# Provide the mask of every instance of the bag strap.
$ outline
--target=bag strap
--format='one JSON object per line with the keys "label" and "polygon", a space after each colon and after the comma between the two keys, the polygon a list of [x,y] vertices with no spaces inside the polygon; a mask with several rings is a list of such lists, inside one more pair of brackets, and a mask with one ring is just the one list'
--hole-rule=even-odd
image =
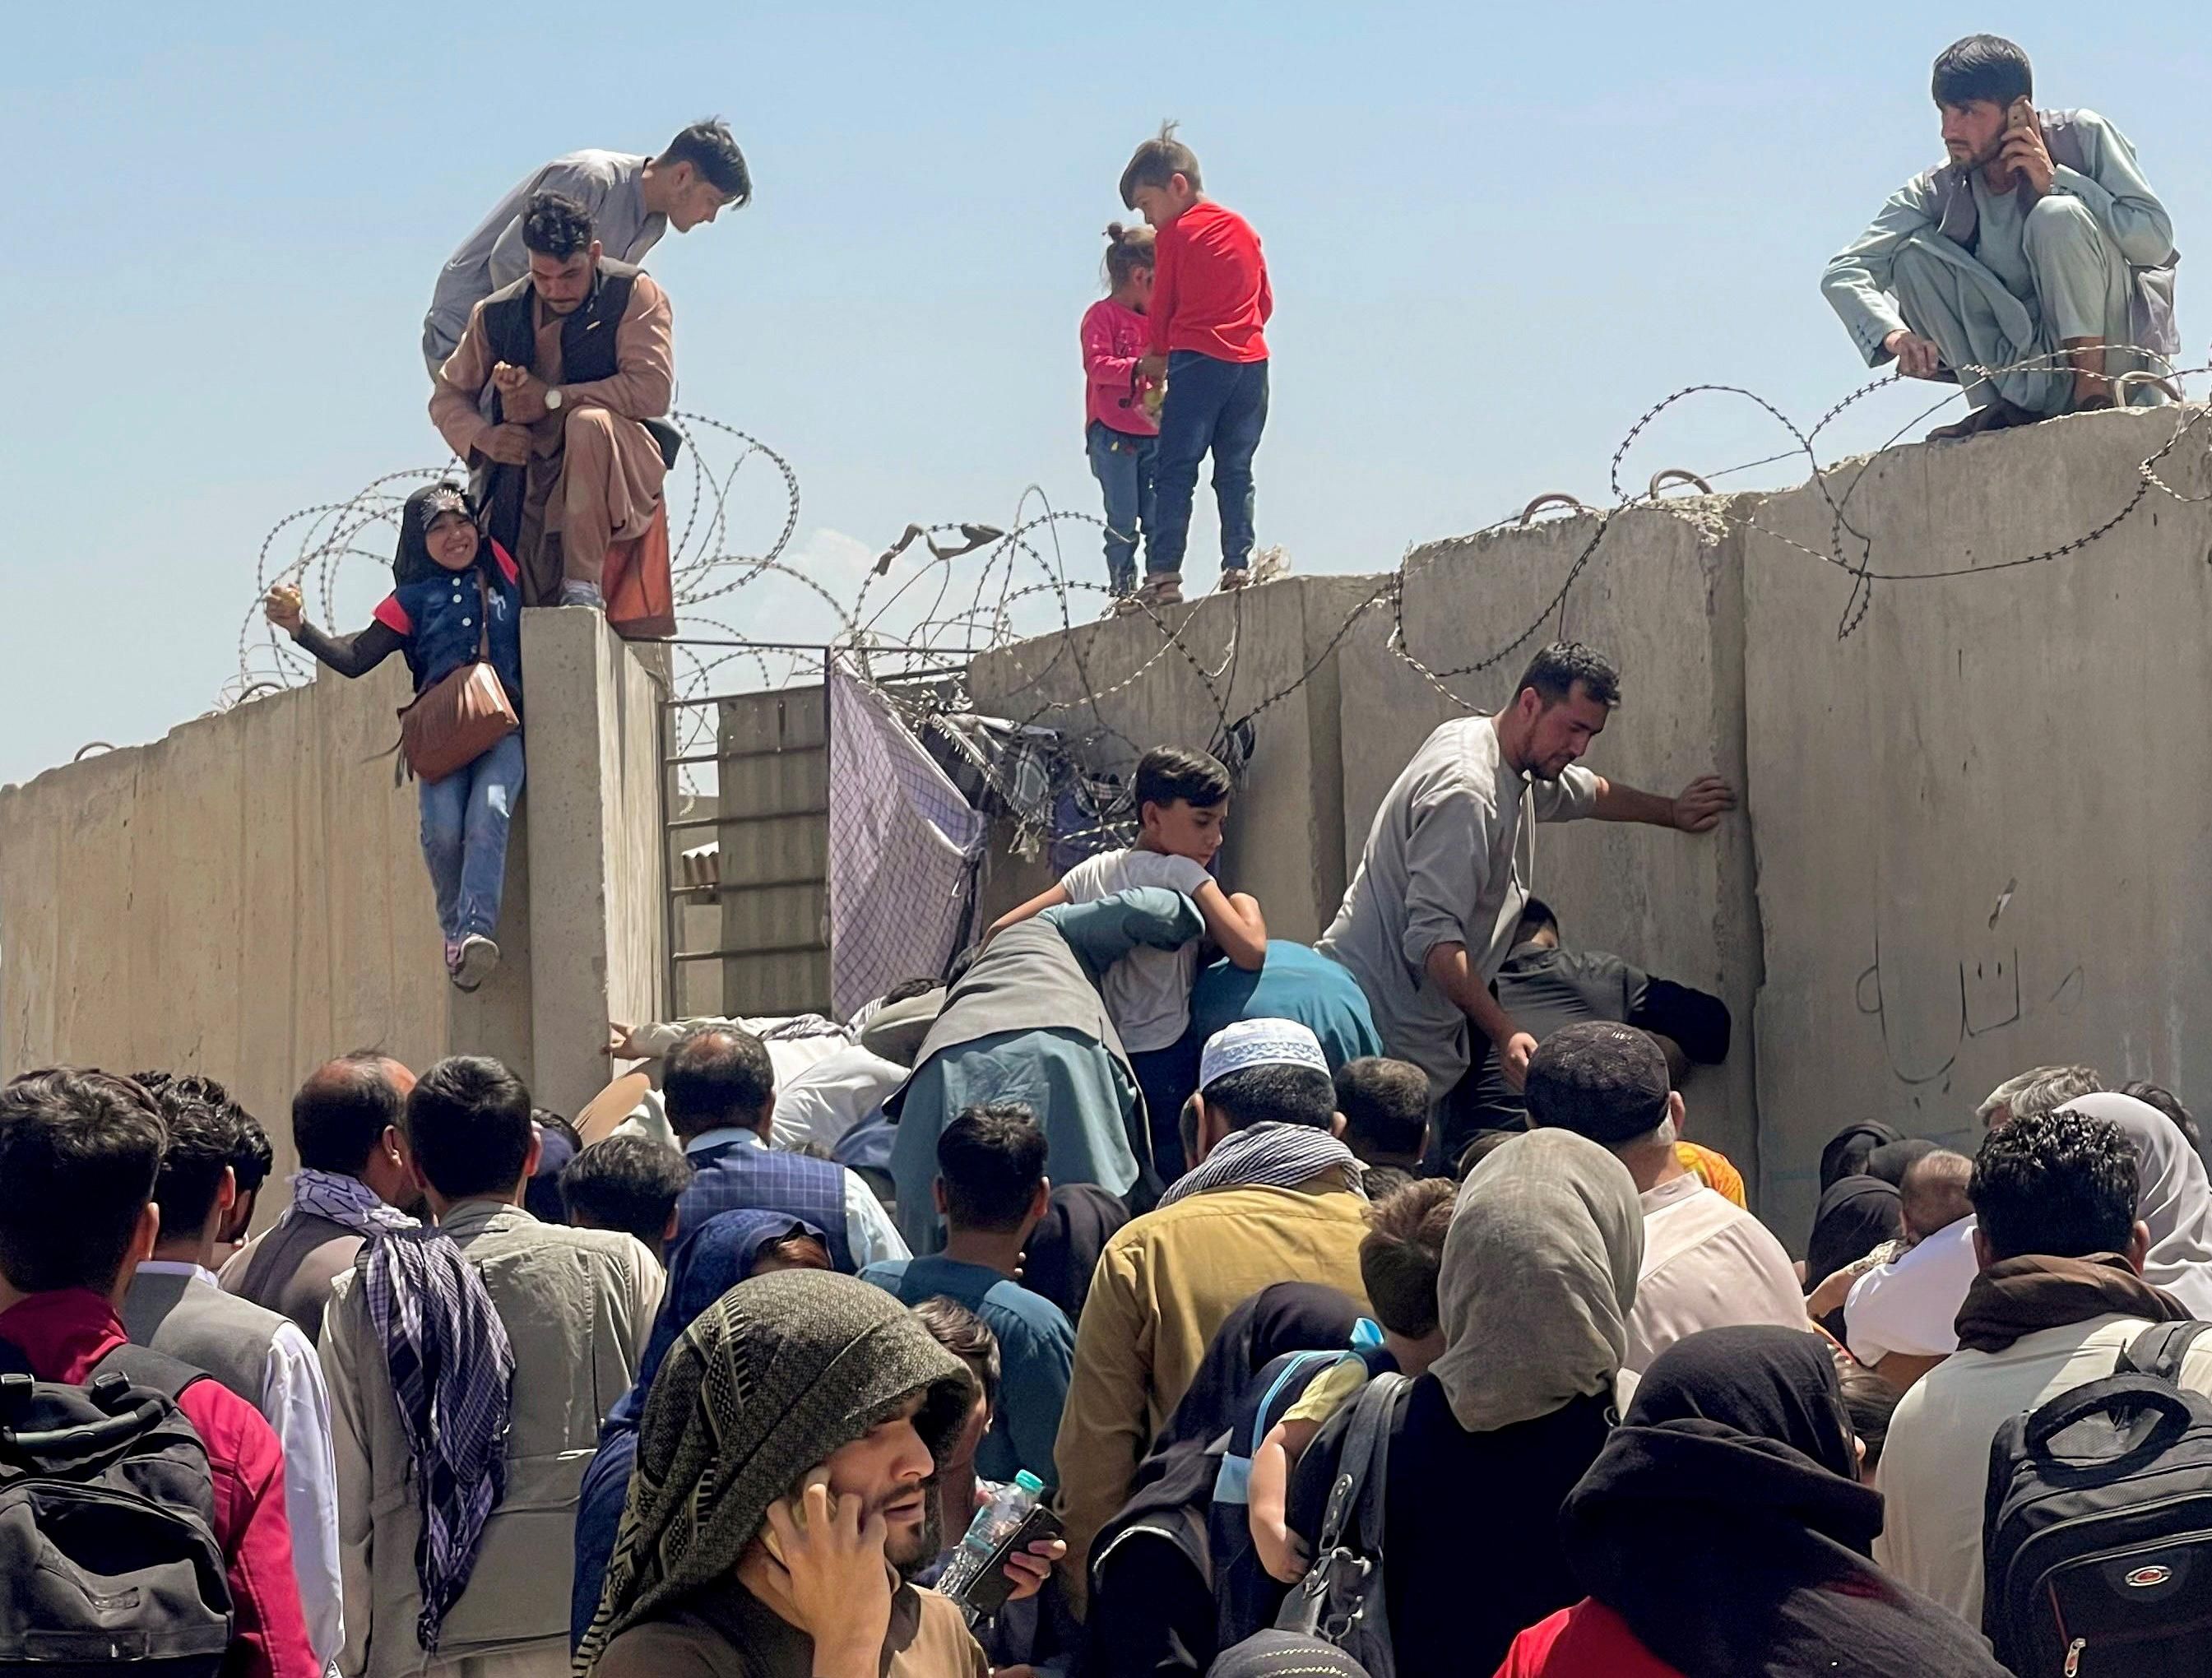
{"label": "bag strap", "polygon": [[477,659],[479,662],[489,662],[489,585],[481,564],[475,567],[479,592],[479,612],[478,617],[480,636]]}
{"label": "bag strap", "polygon": [[[1339,1465],[1305,1578],[1285,1598],[1277,1627],[1333,1642],[1324,1621],[1355,1616],[1364,1602],[1379,1564],[1382,1505],[1388,1457],[1388,1437],[1400,1391],[1408,1384],[1404,1377],[1387,1374],[1373,1377],[1355,1399]],[[1364,1549],[1371,1545],[1374,1559],[1352,1568],[1361,1579],[1345,1580],[1345,1529],[1357,1515]]]}
{"label": "bag strap", "polygon": [[155,1391],[173,1402],[190,1387],[212,1378],[207,1372],[147,1347],[126,1341],[113,1347],[94,1365],[88,1373],[88,1381],[111,1371],[120,1374],[132,1384]]}
{"label": "bag strap", "polygon": [[2121,1351],[2115,1369],[2115,1374],[2148,1376],[2178,1386],[2183,1366],[2193,1342],[2212,1328],[2212,1322],[2195,1321],[2160,1324],[2146,1330],[2135,1338]]}

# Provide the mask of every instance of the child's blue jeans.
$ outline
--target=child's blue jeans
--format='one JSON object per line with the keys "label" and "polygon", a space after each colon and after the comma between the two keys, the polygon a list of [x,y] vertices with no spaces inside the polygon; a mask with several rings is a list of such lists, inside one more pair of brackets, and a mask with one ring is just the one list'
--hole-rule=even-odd
{"label": "child's blue jeans", "polygon": [[1150,538],[1154,520],[1155,495],[1154,478],[1159,438],[1126,434],[1093,420],[1087,428],[1086,438],[1091,466],[1103,489],[1106,527],[1104,545],[1111,592],[1116,598],[1133,593],[1137,584],[1135,557],[1139,532]]}
{"label": "child's blue jeans", "polygon": [[436,782],[420,785],[421,843],[433,883],[439,921],[446,939],[453,943],[472,934],[491,937],[497,925],[502,897],[509,825],[514,804],[524,782],[525,754],[520,733],[508,735],[466,767]]}
{"label": "child's blue jeans", "polygon": [[1255,543],[1254,458],[1264,429],[1268,404],[1268,362],[1232,363],[1185,350],[1170,355],[1156,471],[1157,514],[1147,539],[1147,575],[1179,574],[1182,568],[1200,465],[1210,448],[1214,459],[1213,483],[1218,508],[1224,570],[1248,567]]}

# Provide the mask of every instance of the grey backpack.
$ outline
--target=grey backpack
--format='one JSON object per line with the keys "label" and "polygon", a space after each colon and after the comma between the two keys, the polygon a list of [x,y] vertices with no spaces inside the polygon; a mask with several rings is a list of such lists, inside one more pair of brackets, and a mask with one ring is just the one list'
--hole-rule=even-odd
{"label": "grey backpack", "polygon": [[1401,1374],[1374,1375],[1356,1397],[1335,1478],[1332,1485],[1310,1570],[1302,1584],[1286,1598],[1277,1622],[1278,1629],[1321,1639],[1352,1656],[1374,1678],[1397,1678],[1389,1620],[1384,1562],[1384,1519],[1390,1437],[1400,1401],[1412,1383]]}

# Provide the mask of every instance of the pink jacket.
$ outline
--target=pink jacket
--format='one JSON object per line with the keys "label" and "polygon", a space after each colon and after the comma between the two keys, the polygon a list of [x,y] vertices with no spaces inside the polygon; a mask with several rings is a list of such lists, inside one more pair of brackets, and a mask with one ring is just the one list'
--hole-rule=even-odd
{"label": "pink jacket", "polygon": [[1106,298],[1093,304],[1082,319],[1080,336],[1086,380],[1086,425],[1094,421],[1121,433],[1146,436],[1157,435],[1158,426],[1140,404],[1133,382],[1135,365],[1150,350],[1148,318]]}

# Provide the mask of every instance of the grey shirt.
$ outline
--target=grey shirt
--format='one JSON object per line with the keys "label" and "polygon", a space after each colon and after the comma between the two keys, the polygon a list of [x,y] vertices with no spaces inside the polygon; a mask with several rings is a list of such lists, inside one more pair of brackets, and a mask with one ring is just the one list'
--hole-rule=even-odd
{"label": "grey shirt", "polygon": [[[1893,192],[1868,229],[1830,262],[1823,277],[1823,291],[1870,367],[1891,360],[1884,340],[1907,325],[1895,301],[1893,272],[1896,254],[1912,239],[1938,235],[1942,209],[1934,178],[1923,173]],[[2171,217],[2150,187],[2124,135],[2094,111],[2081,110],[2071,115],[2087,170],[2055,167],[2051,192],[2081,201],[2124,259],[2139,268],[2172,261],[2173,233]],[[2017,299],[2033,301],[2024,248],[2024,216],[2014,193],[1991,193],[1978,169],[1972,177],[1980,229],[1974,254]]]}
{"label": "grey shirt", "polygon": [[459,343],[476,304],[526,273],[529,258],[522,244],[522,221],[527,201],[537,192],[556,192],[583,204],[605,255],[625,263],[638,264],[667,229],[666,216],[646,212],[642,180],[647,156],[586,149],[553,160],[517,184],[453,253],[441,271],[424,324],[423,354],[433,377]]}
{"label": "grey shirt", "polygon": [[1439,944],[1463,944],[1477,979],[1486,984],[1496,976],[1510,950],[1534,867],[1534,822],[1578,819],[1594,813],[1600,781],[1591,771],[1572,765],[1554,783],[1534,780],[1504,763],[1493,719],[1478,716],[1446,722],[1431,733],[1389,791],[1374,819],[1361,861],[1334,921],[1316,947],[1349,968],[1366,994],[1389,1054],[1421,1067],[1430,1078],[1432,1100],[1442,1100],[1470,1064],[1468,1017],[1425,974],[1428,956]]}

